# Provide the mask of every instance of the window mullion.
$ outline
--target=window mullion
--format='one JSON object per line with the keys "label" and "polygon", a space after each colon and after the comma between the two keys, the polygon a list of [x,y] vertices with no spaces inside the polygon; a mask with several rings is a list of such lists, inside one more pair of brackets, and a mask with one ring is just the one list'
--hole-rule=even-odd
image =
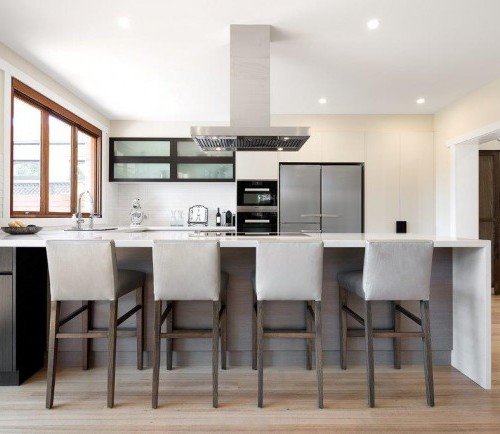
{"label": "window mullion", "polygon": [[78,160],[78,131],[76,126],[72,126],[71,143],[71,213],[74,214],[76,213],[77,205],[77,182]]}
{"label": "window mullion", "polygon": [[40,179],[40,213],[43,215],[47,215],[49,211],[49,139],[49,114],[46,110],[42,110],[41,144]]}

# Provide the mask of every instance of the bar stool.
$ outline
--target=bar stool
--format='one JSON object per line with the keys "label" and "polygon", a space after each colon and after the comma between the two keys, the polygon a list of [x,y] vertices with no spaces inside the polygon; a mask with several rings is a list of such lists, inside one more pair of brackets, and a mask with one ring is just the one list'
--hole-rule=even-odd
{"label": "bar stool", "polygon": [[[347,359],[347,337],[364,336],[365,340],[368,390],[368,403],[370,407],[375,407],[374,374],[374,361],[373,338],[393,338],[394,366],[398,370],[401,365],[401,354],[400,339],[420,337],[423,343],[427,405],[434,406],[434,393],[429,306],[430,284],[433,250],[433,241],[368,241],[366,244],[363,271],[339,272],[337,276],[339,288],[340,350],[340,363],[342,369],[346,369]],[[391,329],[374,329],[372,323],[372,305],[373,301],[390,301],[392,305],[393,325]],[[347,306],[349,292],[364,300],[365,317],[363,318]],[[421,332],[401,332],[399,323],[401,313],[420,326]],[[420,301],[421,319],[400,305],[401,300]],[[347,314],[364,327],[364,333],[347,327]]]}
{"label": "bar stool", "polygon": [[[221,354],[224,370],[226,366],[226,310],[225,301],[221,303],[221,293],[226,294],[228,279],[228,275],[220,270],[220,246],[218,241],[191,241],[154,241],[153,250],[154,295],[155,303],[153,369],[152,408],[158,408],[158,402],[160,357],[160,341],[162,337],[168,340],[183,338],[212,338],[212,373],[213,407],[218,407],[218,352],[219,338],[222,337]],[[174,329],[173,318],[174,301],[206,301],[212,301],[212,328],[207,330],[181,329]],[[167,351],[167,369],[171,369],[172,357],[172,343]],[[166,333],[161,333],[161,325],[170,317]],[[166,308],[162,313],[162,301],[166,301]]]}
{"label": "bar stool", "polygon": [[[58,339],[74,338],[83,340],[82,355],[83,370],[89,368],[90,340],[97,338],[108,338],[108,366],[107,407],[112,408],[114,404],[116,351],[116,338],[124,336],[137,336],[137,369],[143,369],[144,293],[143,289],[145,273],[129,270],[121,270],[117,269],[115,246],[113,241],[90,240],[78,241],[65,241],[49,240],[46,245],[50,282],[51,305],[48,355],[46,408],[53,408]],[[92,305],[94,301],[109,301],[109,328],[105,330],[92,329]],[[136,306],[118,318],[118,298],[129,293],[136,289]],[[82,333],[64,333],[59,331],[60,327],[76,317],[82,313]],[[60,319],[60,306],[62,301],[82,301],[83,305],[62,319]],[[136,314],[136,331],[117,330],[117,327],[134,314]]]}
{"label": "bar stool", "polygon": [[[252,279],[256,302],[254,306],[253,323],[253,343],[252,347],[254,366],[256,361],[258,372],[258,406],[263,408],[263,350],[265,338],[293,338],[306,339],[307,347],[307,368],[311,369],[311,340],[315,340],[316,369],[318,388],[318,408],[323,408],[322,338],[321,317],[321,306],[323,263],[323,242],[311,242],[265,241],[258,244],[256,255],[256,272]],[[306,330],[278,330],[264,329],[263,323],[264,315],[264,301],[304,301],[306,308]],[[313,321],[315,325],[313,331],[311,326]]]}

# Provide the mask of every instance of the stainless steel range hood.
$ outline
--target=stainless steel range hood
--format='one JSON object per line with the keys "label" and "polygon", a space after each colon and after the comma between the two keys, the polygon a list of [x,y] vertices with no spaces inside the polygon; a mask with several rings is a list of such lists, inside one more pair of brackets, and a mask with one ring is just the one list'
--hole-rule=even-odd
{"label": "stainless steel range hood", "polygon": [[205,151],[230,150],[244,150],[267,151],[279,150],[288,151],[298,151],[310,136],[309,127],[270,127],[270,35],[271,25],[230,25],[230,126],[195,126],[191,127],[191,135],[197,144]]}

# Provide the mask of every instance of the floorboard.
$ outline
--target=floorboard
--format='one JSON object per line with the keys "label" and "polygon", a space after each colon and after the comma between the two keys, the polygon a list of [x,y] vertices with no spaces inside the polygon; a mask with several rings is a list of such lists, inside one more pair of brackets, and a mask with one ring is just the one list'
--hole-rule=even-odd
{"label": "floorboard", "polygon": [[386,366],[376,366],[376,409],[366,407],[366,389],[364,369],[361,365],[342,372],[338,367],[326,366],[324,374],[325,406],[323,410],[316,409],[316,392],[315,373],[301,368],[266,368],[264,375],[264,409],[257,409],[257,372],[247,368],[231,368],[219,373],[219,409],[212,409],[210,367],[183,367],[168,371],[161,369],[159,409],[151,410],[151,369],[137,371],[132,367],[117,367],[116,405],[114,409],[106,409],[106,368],[100,368],[84,371],[69,368],[58,371],[54,410],[45,410],[45,372],[40,372],[21,387],[0,387],[0,430],[21,432],[92,431],[96,432],[123,431],[284,431],[289,432],[326,431],[453,431],[498,432],[500,425],[500,296],[493,297],[493,390],[485,391],[451,367],[436,367],[435,374],[436,408],[426,407],[422,366],[403,366],[400,372]]}

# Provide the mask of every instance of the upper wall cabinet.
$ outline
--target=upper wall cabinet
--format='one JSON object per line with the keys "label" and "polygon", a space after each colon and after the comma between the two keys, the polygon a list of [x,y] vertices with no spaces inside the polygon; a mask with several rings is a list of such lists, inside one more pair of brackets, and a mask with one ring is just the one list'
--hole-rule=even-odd
{"label": "upper wall cabinet", "polygon": [[315,131],[311,131],[311,136],[304,144],[299,151],[285,152],[287,151],[278,152],[278,162],[322,162],[321,153],[321,143],[319,135]]}
{"label": "upper wall cabinet", "polygon": [[278,180],[278,159],[276,151],[238,151],[236,154],[236,171],[238,179],[251,179],[274,180]]}
{"label": "upper wall cabinet", "polygon": [[365,147],[364,132],[353,132],[323,131],[318,134],[321,145],[322,162],[365,162]]}
{"label": "upper wall cabinet", "polygon": [[203,151],[191,139],[185,138],[110,138],[109,144],[110,162],[109,174],[111,182],[231,182],[235,180],[235,162],[234,153],[230,151],[215,151],[207,152]]}

